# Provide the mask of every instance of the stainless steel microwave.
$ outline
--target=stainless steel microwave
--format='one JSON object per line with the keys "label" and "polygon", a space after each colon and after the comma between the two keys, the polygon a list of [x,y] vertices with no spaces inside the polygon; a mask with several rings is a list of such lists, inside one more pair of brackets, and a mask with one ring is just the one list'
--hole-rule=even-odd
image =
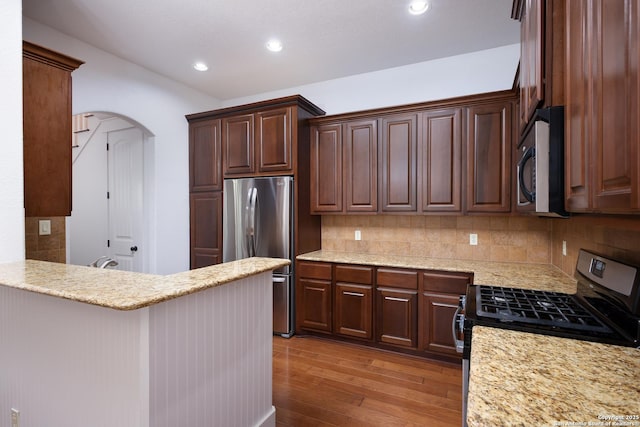
{"label": "stainless steel microwave", "polygon": [[543,216],[562,217],[567,217],[569,213],[565,212],[564,181],[564,106],[555,106],[537,110],[534,116],[526,128],[517,148],[517,154],[518,158],[516,174],[517,178],[517,211]]}

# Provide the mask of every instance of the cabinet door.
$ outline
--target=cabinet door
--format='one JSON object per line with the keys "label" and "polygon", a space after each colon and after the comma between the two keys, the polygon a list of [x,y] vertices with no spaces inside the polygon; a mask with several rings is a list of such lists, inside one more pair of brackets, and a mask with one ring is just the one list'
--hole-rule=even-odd
{"label": "cabinet door", "polygon": [[589,126],[590,96],[589,83],[591,79],[590,58],[588,45],[587,28],[587,3],[583,1],[572,1],[567,3],[565,28],[566,32],[565,97],[565,186],[566,210],[573,212],[587,210],[591,204],[590,199],[590,187],[588,178],[589,152],[587,148],[591,137]]}
{"label": "cabinet door", "polygon": [[254,162],[254,114],[243,115],[226,118],[222,120],[223,135],[222,135],[225,154],[225,160],[224,169],[225,175],[244,174],[255,173]]}
{"label": "cabinet door", "polygon": [[298,279],[297,295],[297,308],[298,328],[330,333],[332,332],[332,312],[331,281],[305,278],[302,277]]}
{"label": "cabinet door", "polygon": [[337,282],[335,288],[335,296],[334,331],[336,334],[366,339],[368,340],[372,338],[372,319],[373,315],[372,292],[372,286]]}
{"label": "cabinet door", "polygon": [[417,208],[417,114],[412,114],[398,116],[386,117],[381,120],[382,132],[382,140],[380,146],[380,190],[382,202],[381,210],[387,212],[399,211],[408,212],[415,212]]}
{"label": "cabinet door", "polygon": [[190,264],[192,269],[217,264],[222,261],[222,192],[190,193],[190,238],[191,260]]}
{"label": "cabinet door", "polygon": [[367,120],[365,121],[351,122],[344,124],[344,181],[346,201],[346,212],[377,212],[377,120]]}
{"label": "cabinet door", "polygon": [[424,320],[421,325],[424,326],[423,337],[425,344],[424,349],[428,351],[458,356],[452,334],[452,323],[458,304],[459,297],[454,295],[424,293],[422,296],[422,307],[424,311]]}
{"label": "cabinet door", "polygon": [[467,131],[467,212],[509,212],[511,208],[510,196],[511,170],[512,110],[511,101],[504,100],[468,108]]}
{"label": "cabinet door", "polygon": [[544,70],[543,56],[544,52],[544,31],[543,22],[545,10],[544,6],[545,0],[524,0],[525,3],[521,26],[521,54],[520,77],[520,115],[521,128],[525,125],[543,100],[544,94],[543,76]]}
{"label": "cabinet door", "polygon": [[24,204],[26,217],[49,216],[70,216],[72,207],[72,158],[71,153],[72,137],[71,114],[71,71],[83,63],[25,42],[23,56],[23,138]]}
{"label": "cabinet door", "polygon": [[338,124],[331,124],[311,128],[311,148],[310,153],[311,213],[343,212],[343,195],[342,190],[343,186],[342,171],[342,126]]}
{"label": "cabinet door", "polygon": [[222,176],[221,139],[220,120],[209,120],[202,122],[198,122],[190,124],[189,129],[189,151],[190,173],[190,192],[196,192],[222,190]]}
{"label": "cabinet door", "polygon": [[[637,0],[625,0],[615,1],[597,0],[595,4],[592,42],[594,46],[595,86],[595,110],[592,153],[594,178],[593,183],[593,204],[596,211],[613,212],[631,212],[631,191],[638,192],[638,182],[633,181],[638,172],[631,172],[637,165],[632,162],[631,156],[639,144],[638,135],[632,135],[633,124],[637,125],[639,118],[637,107],[638,62],[638,35]],[[635,60],[635,71],[632,67]],[[635,10],[636,17],[632,19]]]}
{"label": "cabinet door", "polygon": [[423,114],[422,125],[421,160],[422,184],[422,210],[426,212],[462,212],[462,198],[461,194],[462,180],[462,127],[461,110],[457,108],[435,111],[428,111]]}
{"label": "cabinet door", "polygon": [[256,114],[257,127],[256,132],[256,143],[259,172],[282,172],[289,173],[293,171],[292,156],[292,108],[281,108],[267,111]]}
{"label": "cabinet door", "polygon": [[406,290],[386,288],[377,288],[377,340],[382,343],[391,344],[404,347],[413,348],[417,348],[417,292]]}

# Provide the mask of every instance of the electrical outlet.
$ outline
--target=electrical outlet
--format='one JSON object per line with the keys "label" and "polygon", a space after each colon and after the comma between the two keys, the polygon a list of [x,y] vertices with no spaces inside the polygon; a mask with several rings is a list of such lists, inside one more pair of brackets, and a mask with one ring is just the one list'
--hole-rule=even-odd
{"label": "electrical outlet", "polygon": [[11,427],[19,427],[19,417],[20,413],[17,409],[11,408]]}
{"label": "electrical outlet", "polygon": [[39,220],[39,235],[51,235],[51,220]]}
{"label": "electrical outlet", "polygon": [[361,235],[361,231],[359,230],[355,230],[355,235],[354,237],[356,241],[360,241],[362,237]]}
{"label": "electrical outlet", "polygon": [[562,254],[563,256],[567,256],[567,245],[566,241],[563,240],[562,243]]}
{"label": "electrical outlet", "polygon": [[474,233],[471,233],[469,236],[469,244],[472,245],[478,245],[478,235]]}

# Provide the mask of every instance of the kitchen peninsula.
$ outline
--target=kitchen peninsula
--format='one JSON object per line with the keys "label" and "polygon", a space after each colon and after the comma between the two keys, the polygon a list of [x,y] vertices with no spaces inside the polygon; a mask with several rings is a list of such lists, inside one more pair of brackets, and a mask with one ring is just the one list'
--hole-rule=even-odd
{"label": "kitchen peninsula", "polygon": [[222,425],[275,426],[275,410],[272,404],[272,330],[272,299],[271,270],[287,265],[288,259],[252,258],[166,276],[161,276],[27,260],[0,265],[0,388],[0,409],[8,416],[10,408],[17,410],[21,425],[78,426],[201,426]]}

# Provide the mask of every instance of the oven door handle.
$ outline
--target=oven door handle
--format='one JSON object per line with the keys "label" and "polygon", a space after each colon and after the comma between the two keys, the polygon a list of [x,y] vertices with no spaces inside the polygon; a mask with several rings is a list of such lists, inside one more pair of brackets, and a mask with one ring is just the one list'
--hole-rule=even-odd
{"label": "oven door handle", "polygon": [[458,353],[462,353],[464,348],[464,340],[458,339],[458,331],[462,334],[464,333],[464,314],[460,313],[463,307],[459,305],[456,310],[453,317],[452,324],[452,333],[456,351]]}

